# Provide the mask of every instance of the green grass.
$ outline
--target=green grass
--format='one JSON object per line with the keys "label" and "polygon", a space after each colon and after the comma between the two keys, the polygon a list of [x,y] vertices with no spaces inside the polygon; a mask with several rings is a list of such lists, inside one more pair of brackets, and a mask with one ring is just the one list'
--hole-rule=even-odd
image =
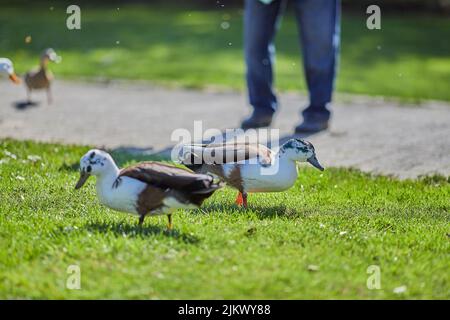
{"label": "green grass", "polygon": [[[78,174],[76,169],[79,158],[89,148],[2,140],[0,149],[0,298],[132,298],[155,299],[244,298],[427,298],[450,299],[449,261],[450,184],[447,178],[435,177],[414,181],[400,181],[386,177],[375,177],[353,170],[330,168],[322,173],[303,166],[296,185],[287,192],[270,194],[251,194],[249,210],[238,209],[233,203],[236,191],[226,188],[218,192],[199,210],[174,215],[175,230],[170,233],[165,231],[166,217],[148,217],[142,229],[136,226],[138,218],[109,210],[97,202],[93,180],[78,192],[73,189]],[[73,264],[81,267],[81,290],[69,290],[65,288],[68,266]],[[367,290],[367,270],[371,264],[381,267],[381,290]],[[122,165],[134,161],[122,153],[113,155]],[[394,294],[393,289],[405,285],[406,293]]]}
{"label": "green grass", "polygon": [[[66,6],[59,2],[33,6],[3,5],[0,14],[0,46],[4,55],[14,59],[18,71],[22,73],[37,63],[38,57],[43,48],[53,46],[63,57],[63,63],[52,67],[58,77],[119,78],[150,80],[160,84],[197,88],[215,86],[245,90],[242,45],[242,10],[227,7],[209,11],[186,7],[182,8],[138,5],[101,7],[82,5],[82,28],[79,32],[66,30]],[[400,97],[409,100],[437,99],[450,101],[450,41],[450,20],[441,16],[403,15],[382,15],[382,30],[369,31],[365,25],[366,13],[344,13],[342,28],[342,50],[337,87],[339,92]],[[276,87],[281,90],[305,90],[296,26],[291,10],[284,20],[277,39],[278,50],[276,72]],[[230,28],[225,30],[220,27],[222,21],[230,22]],[[33,41],[27,45],[24,40],[29,34]]]}

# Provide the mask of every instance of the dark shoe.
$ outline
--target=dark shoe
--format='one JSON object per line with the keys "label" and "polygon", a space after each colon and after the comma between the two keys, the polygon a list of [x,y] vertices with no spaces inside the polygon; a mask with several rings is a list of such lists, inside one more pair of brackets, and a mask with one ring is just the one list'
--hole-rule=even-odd
{"label": "dark shoe", "polygon": [[310,118],[305,118],[303,122],[295,128],[295,133],[301,134],[302,133],[313,133],[321,131],[328,129],[328,120],[318,120]]}
{"label": "dark shoe", "polygon": [[247,129],[254,128],[258,128],[270,126],[270,125],[272,121],[273,114],[271,113],[266,113],[258,112],[254,111],[252,115],[248,118],[243,121],[241,125],[241,128],[245,130]]}

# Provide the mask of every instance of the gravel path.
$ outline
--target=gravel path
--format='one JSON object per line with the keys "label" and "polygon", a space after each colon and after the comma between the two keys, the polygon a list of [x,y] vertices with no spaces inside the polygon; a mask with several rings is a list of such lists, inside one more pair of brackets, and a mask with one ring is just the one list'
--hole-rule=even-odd
{"label": "gravel path", "polygon": [[[0,138],[11,137],[17,139],[96,145],[110,148],[127,147],[143,148],[156,152],[167,150],[176,143],[170,139],[174,129],[185,128],[192,131],[194,120],[203,120],[203,128],[232,128],[238,125],[241,119],[250,112],[244,94],[233,92],[198,91],[162,88],[143,83],[127,83],[123,82],[95,83],[59,81],[54,84],[54,105],[47,106],[44,93],[35,93],[34,100],[41,101],[40,105],[24,108],[16,107],[15,102],[25,99],[25,89],[21,86],[14,86],[4,80],[0,82]],[[438,102],[427,102],[417,106],[358,96],[345,96],[338,99],[334,106],[334,117],[330,131],[307,137],[315,146],[320,160],[326,166],[354,167],[366,171],[394,175],[404,179],[421,175],[438,173],[448,176],[450,172],[450,104]],[[288,137],[299,120],[299,109],[307,103],[305,96],[289,93],[280,95],[281,108],[272,127],[280,129],[281,136]]]}

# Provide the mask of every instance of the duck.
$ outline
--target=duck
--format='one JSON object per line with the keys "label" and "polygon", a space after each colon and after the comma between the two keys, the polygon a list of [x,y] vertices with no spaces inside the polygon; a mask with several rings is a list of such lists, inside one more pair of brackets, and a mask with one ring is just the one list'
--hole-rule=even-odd
{"label": "duck", "polygon": [[52,104],[51,83],[54,78],[52,72],[48,69],[48,65],[49,61],[57,63],[61,62],[61,57],[57,55],[53,48],[45,49],[40,58],[40,64],[38,68],[31,70],[26,73],[24,78],[27,91],[27,98],[29,103],[31,103],[31,94],[32,90],[46,89],[47,93],[47,103]]}
{"label": "duck", "polygon": [[314,146],[308,141],[300,139],[290,139],[279,148],[278,153],[261,144],[251,143],[230,142],[211,144],[189,144],[182,146],[183,153],[179,160],[188,168],[198,173],[210,173],[216,175],[228,185],[238,190],[236,204],[247,208],[248,193],[269,192],[279,192],[287,190],[293,186],[298,176],[297,162],[307,162],[322,172],[324,168],[318,161]]}
{"label": "duck", "polygon": [[139,217],[138,225],[142,226],[146,216],[167,215],[168,219],[168,230],[172,229],[172,214],[178,209],[198,209],[206,199],[223,186],[222,182],[216,182],[211,174],[199,174],[187,169],[164,163],[150,161],[138,163],[125,168],[119,169],[112,157],[105,151],[97,149],[91,149],[80,160],[80,176],[74,188],[79,190],[86,182],[90,176],[96,176],[96,192],[99,199],[102,204],[116,211],[130,213]]}
{"label": "duck", "polygon": [[0,73],[4,73],[8,74],[9,78],[13,83],[18,84],[21,82],[19,77],[15,73],[13,64],[11,60],[7,58],[0,58]]}

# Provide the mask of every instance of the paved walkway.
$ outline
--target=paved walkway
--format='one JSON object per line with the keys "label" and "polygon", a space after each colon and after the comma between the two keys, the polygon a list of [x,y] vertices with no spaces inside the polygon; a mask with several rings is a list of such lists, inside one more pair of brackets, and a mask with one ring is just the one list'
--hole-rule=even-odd
{"label": "paved walkway", "polygon": [[[0,138],[9,137],[20,139],[94,145],[112,148],[123,147],[147,148],[157,153],[174,145],[171,136],[174,129],[185,128],[192,131],[194,120],[203,120],[203,127],[224,129],[236,127],[243,116],[250,112],[244,94],[233,92],[198,91],[161,88],[144,83],[96,83],[57,81],[54,88],[54,105],[47,106],[44,93],[35,93],[34,99],[42,102],[37,106],[23,108],[14,104],[24,99],[26,90],[21,86],[14,86],[3,79],[0,83]],[[439,102],[427,102],[420,105],[403,105],[378,99],[348,96],[339,98],[334,107],[334,117],[331,130],[307,137],[315,146],[320,160],[326,166],[337,166],[354,167],[367,171],[395,175],[401,178],[417,177],[418,175],[438,173],[448,176],[450,172],[450,105]],[[273,127],[280,128],[281,136],[289,136],[299,121],[298,110],[308,102],[304,96],[289,93],[280,95],[281,107]]]}

